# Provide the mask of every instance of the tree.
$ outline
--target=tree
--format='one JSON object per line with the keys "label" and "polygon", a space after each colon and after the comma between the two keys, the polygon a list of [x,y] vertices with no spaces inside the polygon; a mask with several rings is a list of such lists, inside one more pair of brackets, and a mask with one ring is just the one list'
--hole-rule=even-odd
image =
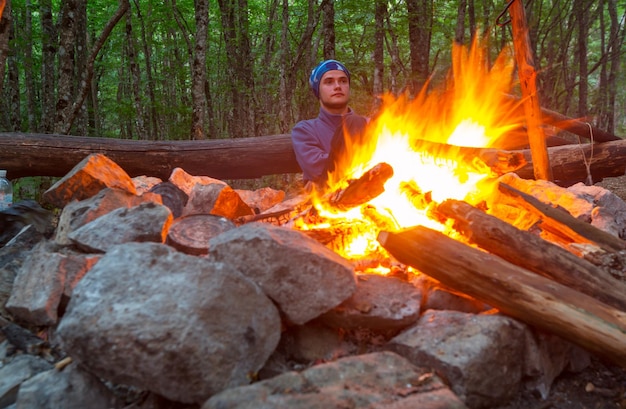
{"label": "tree", "polygon": [[195,0],[195,18],[196,26],[195,43],[192,70],[192,102],[193,106],[192,115],[192,127],[191,131],[192,139],[197,140],[206,139],[205,126],[206,104],[205,92],[206,74],[206,53],[207,43],[208,11],[208,0]]}
{"label": "tree", "polygon": [[409,37],[410,62],[411,70],[411,87],[412,93],[417,93],[425,84],[430,72],[429,66],[430,46],[432,22],[432,4],[431,0],[406,0],[408,15]]}

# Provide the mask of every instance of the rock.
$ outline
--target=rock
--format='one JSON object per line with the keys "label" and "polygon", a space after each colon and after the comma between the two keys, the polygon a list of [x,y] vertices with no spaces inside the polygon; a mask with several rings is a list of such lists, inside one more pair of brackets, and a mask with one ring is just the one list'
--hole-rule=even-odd
{"label": "rock", "polygon": [[38,373],[52,369],[54,366],[42,358],[26,354],[17,355],[17,356],[6,364],[0,367],[0,407],[5,409],[9,405],[14,404],[17,398],[17,394],[21,384]]}
{"label": "rock", "polygon": [[227,183],[221,180],[217,179],[207,176],[195,176],[190,174],[186,172],[181,168],[174,168],[168,180],[184,192],[187,196],[191,196],[193,189],[197,184],[204,185],[218,184],[223,186],[227,186]]}
{"label": "rock", "polygon": [[378,275],[359,275],[357,281],[357,288],[354,294],[348,299],[322,316],[321,320],[328,325],[337,328],[349,329],[364,328],[382,331],[404,329],[419,320],[422,297],[422,292],[414,286],[397,278]]}
{"label": "rock", "polygon": [[626,238],[626,203],[618,196],[605,188],[598,186],[588,186],[581,183],[568,187],[569,191],[576,193],[581,196],[587,196],[594,207],[591,211],[590,217],[591,221],[590,224],[617,237]]}
{"label": "rock", "polygon": [[557,376],[561,375],[565,369],[571,365],[574,369],[580,361],[580,348],[570,343],[555,335],[539,331],[540,330],[525,331],[526,339],[524,370],[524,375],[526,379],[524,383],[525,388],[537,394],[543,399],[547,399],[549,395],[552,385]]}
{"label": "rock", "polygon": [[58,327],[58,335],[65,351],[97,375],[114,383],[129,385],[156,393],[171,400],[185,403],[202,402],[219,391],[249,383],[277,346],[280,335],[280,318],[275,306],[254,283],[239,273],[233,266],[179,253],[167,245],[152,243],[128,243],[112,247],[77,285],[66,312]]}
{"label": "rock", "polygon": [[316,409],[379,408],[460,409],[466,407],[442,382],[436,375],[424,369],[412,365],[405,359],[391,352],[378,352],[358,356],[343,358],[333,362],[318,365],[301,372],[289,372],[249,386],[230,389],[212,397],[203,404],[201,409]]}
{"label": "rock", "polygon": [[61,371],[54,369],[42,372],[26,381],[20,387],[16,403],[16,408],[23,409],[82,409],[86,408],[93,409],[122,409],[125,405],[93,375],[81,369],[75,364],[71,364]]}
{"label": "rock", "polygon": [[282,202],[285,198],[285,192],[281,190],[276,190],[269,187],[265,187],[254,190],[235,189],[235,191],[248,206],[257,214],[265,211]]}
{"label": "rock", "polygon": [[92,197],[105,188],[118,188],[126,191],[132,194],[136,194],[136,189],[131,179],[125,171],[114,162],[104,155],[100,154],[91,154],[79,163],[67,174],[44,192],[43,197],[47,202],[57,207],[62,208],[72,201],[76,200],[80,201]]}
{"label": "rock", "polygon": [[523,374],[525,326],[511,318],[500,315],[472,314],[450,311],[441,311],[429,310],[424,313],[416,325],[404,331],[390,341],[383,349],[396,352],[416,365],[432,368],[450,384],[453,391],[471,409],[490,408],[508,401],[518,392]]}
{"label": "rock", "polygon": [[141,197],[124,190],[112,188],[105,188],[93,196],[80,201],[75,201],[68,204],[64,207],[61,213],[55,235],[55,240],[58,244],[65,245],[71,245],[72,241],[66,236],[72,232],[92,221],[119,208],[131,208],[147,202],[151,202],[162,204],[161,197],[153,193],[145,193]]}
{"label": "rock", "polygon": [[19,271],[15,280],[12,293],[5,306],[6,310],[20,321],[35,325],[55,325],[58,317],[57,312],[65,287],[65,280],[67,272],[66,265],[68,258],[62,254],[50,252],[43,244],[37,248],[25,262]]}
{"label": "rock", "polygon": [[231,219],[254,214],[254,212],[230,186],[219,183],[207,184],[196,184],[192,190],[187,203],[182,212],[183,216],[198,214],[209,214],[221,216]]}
{"label": "rock", "polygon": [[161,243],[165,242],[168,230],[173,220],[171,212],[166,206],[151,202],[147,202],[131,208],[118,208],[100,217],[68,234],[68,238],[79,247],[89,252],[105,252],[114,245],[131,242],[154,242]]}
{"label": "rock", "polygon": [[277,305],[291,323],[303,324],[338,305],[353,294],[356,289],[356,281],[351,264],[334,252],[300,232],[291,229],[260,223],[250,223],[240,227],[227,231],[211,239],[209,243],[209,255],[212,259],[232,265],[259,285],[263,290]]}

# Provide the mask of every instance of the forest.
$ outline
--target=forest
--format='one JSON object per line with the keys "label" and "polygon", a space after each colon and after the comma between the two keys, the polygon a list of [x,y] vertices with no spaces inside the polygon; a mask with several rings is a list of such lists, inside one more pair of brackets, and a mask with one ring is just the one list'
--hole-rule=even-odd
{"label": "forest", "polygon": [[[351,72],[352,106],[358,113],[374,114],[380,105],[380,95],[415,95],[426,85],[444,81],[451,64],[452,43],[469,45],[475,35],[488,39],[488,51],[494,58],[513,41],[507,8],[513,2],[485,0],[377,0],[370,2],[359,0],[172,0],[158,1],[118,0],[0,0],[0,96],[0,132],[15,132],[76,135],[139,140],[191,140],[237,138],[288,133],[298,120],[314,117],[320,107],[308,87],[308,72],[321,60],[334,57],[347,65]],[[626,135],[626,67],[625,36],[626,2],[615,0],[525,0],[524,5],[541,106],[573,118],[585,118],[596,127],[617,135]]]}

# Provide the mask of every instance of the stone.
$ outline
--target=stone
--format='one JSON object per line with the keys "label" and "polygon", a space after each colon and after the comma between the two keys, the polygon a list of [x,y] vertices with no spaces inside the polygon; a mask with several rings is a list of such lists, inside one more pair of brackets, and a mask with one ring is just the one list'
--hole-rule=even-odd
{"label": "stone", "polygon": [[74,201],[66,205],[62,210],[57,227],[55,236],[55,240],[58,244],[71,246],[72,242],[68,237],[69,234],[88,223],[119,208],[131,208],[146,202],[151,202],[162,204],[161,196],[153,193],[145,193],[139,196],[124,190],[112,188],[105,188],[92,197],[79,201]]}
{"label": "stone", "polygon": [[302,233],[291,229],[262,223],[249,223],[220,234],[209,241],[209,255],[212,259],[232,265],[260,286],[263,290],[277,305],[291,323],[301,325],[317,317],[338,305],[353,294],[356,289],[356,281],[351,264],[336,253]]}
{"label": "stone", "polygon": [[12,292],[5,306],[6,310],[19,321],[35,325],[51,325],[56,324],[58,316],[58,309],[65,287],[65,282],[67,271],[68,257],[59,253],[50,252],[45,245],[40,245],[24,263],[18,272],[14,282]]}
{"label": "stone", "polygon": [[[352,357],[342,358],[333,362],[317,365],[298,373],[292,371],[252,385],[230,389],[212,397],[203,404],[201,409],[300,409],[391,408],[462,409],[466,407],[443,383],[436,375],[411,364],[405,359],[394,353],[388,352],[376,352]],[[437,405],[423,406],[402,405],[407,402],[426,402],[438,401]],[[418,398],[423,394],[429,395],[441,391],[437,398]]]}
{"label": "stone", "polygon": [[269,187],[264,187],[254,190],[235,189],[235,191],[248,206],[257,214],[262,213],[285,200],[285,191],[273,189]]}
{"label": "stone", "polygon": [[450,384],[453,392],[471,409],[488,408],[503,404],[515,396],[520,387],[523,371],[526,326],[511,318],[497,314],[472,314],[453,311],[427,310],[416,324],[393,338],[383,349],[397,352],[415,365],[432,368]]}
{"label": "stone", "polygon": [[91,197],[95,195],[104,188],[118,188],[126,191],[132,194],[136,194],[136,188],[130,177],[120,166],[104,155],[99,153],[89,155],[75,166],[74,168],[47,190],[43,193],[43,199],[49,203],[59,208],[62,208],[72,201],[76,200],[80,201]]}
{"label": "stone", "polygon": [[422,292],[416,287],[407,282],[394,277],[388,277],[372,274],[357,275],[357,288],[354,294],[348,299],[322,316],[321,320],[328,325],[337,328],[351,329],[362,328],[385,331],[403,329],[416,322],[419,318],[421,310],[420,306],[422,302]]}
{"label": "stone", "polygon": [[23,382],[29,379],[39,373],[45,371],[52,369],[53,365],[42,358],[36,356],[25,354],[21,354],[0,367],[0,407],[5,408],[15,403],[20,386]]}
{"label": "stone", "polygon": [[254,212],[230,186],[219,183],[211,184],[196,184],[190,193],[188,201],[182,212],[183,216],[198,214],[210,214],[225,217],[231,219],[254,214]]}
{"label": "stone", "polygon": [[68,354],[98,376],[114,383],[128,385],[153,392],[177,402],[200,403],[221,390],[249,383],[277,346],[280,336],[280,316],[275,306],[262,292],[258,286],[230,265],[180,253],[165,244],[151,243],[127,243],[112,247],[77,285],[57,330],[61,345]]}
{"label": "stone", "polygon": [[61,371],[54,369],[42,372],[26,381],[20,387],[16,402],[16,408],[23,409],[82,409],[86,408],[93,409],[120,409],[125,407],[124,403],[111,392],[98,378],[82,369],[73,363],[68,366]]}
{"label": "stone", "polygon": [[87,252],[105,252],[113,246],[118,244],[132,242],[152,242],[161,243],[165,242],[168,230],[173,221],[172,213],[166,206],[152,202],[146,202],[131,208],[118,208],[100,217],[68,234],[68,238],[77,246]]}

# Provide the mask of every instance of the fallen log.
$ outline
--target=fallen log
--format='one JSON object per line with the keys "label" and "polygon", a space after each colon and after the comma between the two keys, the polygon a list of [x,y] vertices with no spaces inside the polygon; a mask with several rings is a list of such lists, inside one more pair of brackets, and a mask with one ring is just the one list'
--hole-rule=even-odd
{"label": "fallen log", "polygon": [[[119,165],[132,177],[146,175],[167,179],[174,168],[179,167],[191,174],[209,176],[219,179],[251,179],[268,175],[297,173],[301,172],[295,158],[290,135],[286,134],[246,138],[197,141],[144,141],[60,135],[9,133],[0,133],[0,165],[7,170],[7,176],[11,179],[29,176],[45,176],[62,177],[87,156],[93,153],[102,153]],[[584,158],[591,158],[591,173],[595,183],[606,177],[622,176],[626,171],[626,140],[595,144],[557,146],[548,148],[555,181],[560,184],[571,183],[588,180]],[[466,148],[460,151],[469,158],[478,157],[497,173],[513,172],[526,179],[534,179],[530,150],[506,151],[476,148]]]}
{"label": "fallen log", "polygon": [[[607,177],[616,177],[623,176],[626,172],[626,140],[621,140],[594,144],[582,144],[555,146],[548,149],[554,182],[563,186],[569,186],[578,182],[587,182],[590,175],[592,181],[596,183]],[[532,160],[529,150],[520,150],[528,163],[514,172],[524,179],[534,179]],[[586,168],[589,163],[589,169]]]}
{"label": "fallen log", "polygon": [[498,309],[503,313],[568,340],[619,365],[626,367],[626,314],[605,304],[594,298],[510,263],[500,258],[457,241],[441,233],[421,226],[401,233],[380,232],[378,238],[383,247],[400,262],[414,267],[423,273],[434,278],[451,288],[483,301]]}
{"label": "fallen log", "polygon": [[626,284],[616,279],[604,270],[556,245],[529,232],[517,228],[462,201],[454,200],[446,200],[432,210],[437,214],[453,221],[452,227],[459,232],[471,243],[509,262],[593,297],[622,311],[626,311]]}
{"label": "fallen log", "polygon": [[180,167],[190,174],[208,176],[218,179],[251,179],[269,175],[301,172],[293,151],[290,135],[276,135],[260,137],[195,141],[145,141],[59,135],[11,133],[0,133],[0,163],[10,179],[28,176],[46,176],[63,177],[77,164],[90,154],[99,153],[103,154],[120,166],[132,177],[144,175],[157,177],[166,180],[175,168]]}

